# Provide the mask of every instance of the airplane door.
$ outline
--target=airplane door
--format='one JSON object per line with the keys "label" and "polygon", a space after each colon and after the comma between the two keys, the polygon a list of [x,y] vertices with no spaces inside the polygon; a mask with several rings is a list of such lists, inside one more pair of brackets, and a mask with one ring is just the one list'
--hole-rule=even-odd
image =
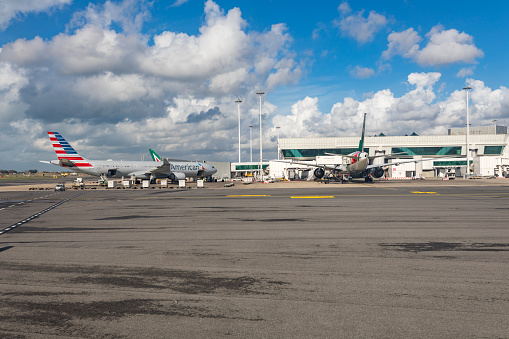
{"label": "airplane door", "polygon": [[117,170],[118,169],[110,169],[109,168],[108,173],[107,175],[110,176],[116,176]]}

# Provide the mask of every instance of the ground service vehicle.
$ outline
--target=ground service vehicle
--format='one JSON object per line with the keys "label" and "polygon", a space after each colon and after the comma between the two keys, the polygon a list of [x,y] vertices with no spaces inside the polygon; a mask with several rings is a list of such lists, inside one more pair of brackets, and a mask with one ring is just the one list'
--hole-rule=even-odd
{"label": "ground service vehicle", "polygon": [[54,189],[56,191],[64,191],[66,190],[65,185],[64,183],[57,183]]}

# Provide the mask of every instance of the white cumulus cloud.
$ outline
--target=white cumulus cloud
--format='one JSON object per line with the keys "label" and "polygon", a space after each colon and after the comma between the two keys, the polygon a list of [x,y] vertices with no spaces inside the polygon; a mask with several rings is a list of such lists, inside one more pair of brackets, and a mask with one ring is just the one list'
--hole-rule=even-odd
{"label": "white cumulus cloud", "polygon": [[396,55],[411,59],[422,66],[438,66],[456,63],[475,63],[477,58],[482,58],[484,55],[483,51],[476,47],[473,41],[473,37],[464,32],[461,33],[454,29],[445,30],[441,25],[437,25],[430,30],[426,35],[428,42],[421,50],[419,43],[422,39],[414,29],[410,28],[402,32],[393,32],[388,37],[389,44],[387,50],[383,51],[382,58],[387,60]]}
{"label": "white cumulus cloud", "polygon": [[338,8],[341,15],[339,20],[335,20],[335,25],[339,26],[340,30],[343,34],[356,40],[362,44],[372,41],[377,32],[387,25],[388,19],[383,15],[379,14],[374,11],[370,11],[367,17],[364,16],[364,10],[351,14],[352,10],[347,2],[343,2]]}
{"label": "white cumulus cloud", "polygon": [[29,82],[25,71],[23,70],[5,63],[0,63],[0,121],[4,127],[8,123],[16,119],[24,116],[24,112],[29,106],[21,100],[20,92]]}
{"label": "white cumulus cloud", "polygon": [[407,58],[412,58],[418,53],[419,49],[419,43],[422,39],[418,34],[412,27],[402,32],[394,32],[388,35],[388,42],[389,40],[388,49],[382,53],[382,59],[389,59],[395,55],[400,55]]}
{"label": "white cumulus cloud", "polygon": [[442,26],[436,26],[426,35],[429,39],[429,42],[418,54],[416,59],[419,65],[442,65],[460,62],[467,63],[474,63],[476,58],[480,58],[484,56],[484,53],[473,44],[473,37],[463,32],[461,34],[455,29],[444,30]]}
{"label": "white cumulus cloud", "polygon": [[[360,134],[363,113],[368,113],[366,134],[371,135],[377,135],[382,132],[387,135],[401,135],[414,133],[423,134],[446,134],[448,128],[464,126],[466,118],[466,91],[456,90],[443,100],[439,101],[436,94],[439,90],[434,88],[440,80],[441,74],[436,72],[431,73],[413,73],[408,76],[407,83],[414,88],[397,98],[389,89],[384,89],[374,93],[367,98],[361,101],[348,97],[341,102],[336,103],[328,113],[322,113],[318,108],[318,98],[306,98],[293,105],[291,114],[287,116],[277,114],[273,119],[273,124],[281,127],[281,134],[288,137],[356,136]],[[491,124],[491,119],[496,119],[502,124],[509,122],[507,118],[509,111],[509,89],[504,87],[494,90],[489,88],[481,81],[469,79],[468,83],[472,88],[470,95],[471,102],[470,111],[471,124],[484,125]]]}
{"label": "white cumulus cloud", "polygon": [[45,11],[55,7],[60,7],[64,5],[70,4],[73,0],[24,0],[20,1],[6,0],[0,0],[0,30],[5,30],[9,25],[13,19],[21,17],[30,13],[35,13]]}

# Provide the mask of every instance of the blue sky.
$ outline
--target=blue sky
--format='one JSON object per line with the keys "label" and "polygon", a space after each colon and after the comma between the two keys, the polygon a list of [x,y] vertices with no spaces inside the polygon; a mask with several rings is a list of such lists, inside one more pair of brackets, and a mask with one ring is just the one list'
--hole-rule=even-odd
{"label": "blue sky", "polygon": [[[258,90],[266,91],[263,102],[264,156],[275,158],[275,126],[280,126],[281,137],[358,136],[363,112],[369,112],[367,134],[445,134],[448,128],[465,126],[465,85],[471,86],[471,120],[473,125],[509,124],[509,92],[506,86],[508,49],[505,39],[508,28],[509,2],[437,1],[330,1],[313,3],[298,1],[132,1],[30,0],[19,2],[0,0],[0,121],[3,133],[0,137],[0,168],[21,170],[31,168],[52,169],[36,161],[54,159],[46,131],[58,131],[87,158],[137,160],[152,147],[164,156],[234,162],[238,157],[238,131],[236,97],[242,97],[241,148],[243,161],[249,158],[249,124],[258,127]],[[258,145],[258,133],[253,133],[253,144]]]}

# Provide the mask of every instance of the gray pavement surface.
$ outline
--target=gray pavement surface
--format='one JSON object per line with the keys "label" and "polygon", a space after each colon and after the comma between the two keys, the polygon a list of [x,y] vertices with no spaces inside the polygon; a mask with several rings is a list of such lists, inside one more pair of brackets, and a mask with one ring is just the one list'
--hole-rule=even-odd
{"label": "gray pavement surface", "polygon": [[431,181],[420,182],[329,185],[307,183],[286,185],[258,184],[225,188],[219,183],[205,189],[42,191],[0,191],[0,232],[32,216],[37,216],[0,235],[0,337],[11,338],[318,338],[509,338],[509,180],[457,180],[453,182]]}

